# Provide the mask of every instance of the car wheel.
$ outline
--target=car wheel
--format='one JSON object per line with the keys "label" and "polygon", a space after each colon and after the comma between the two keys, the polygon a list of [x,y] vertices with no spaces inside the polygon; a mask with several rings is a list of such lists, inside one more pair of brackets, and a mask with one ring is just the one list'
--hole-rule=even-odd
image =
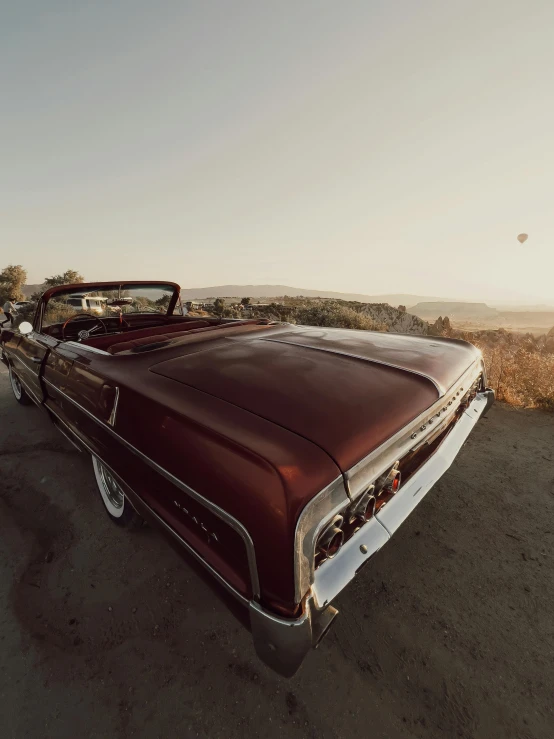
{"label": "car wheel", "polygon": [[17,375],[15,374],[10,365],[9,370],[9,378],[13,393],[16,399],[20,404],[25,405],[29,405],[33,403],[32,399],[28,395],[22,385]]}
{"label": "car wheel", "polygon": [[100,494],[102,500],[106,511],[113,522],[118,525],[127,528],[136,528],[143,525],[144,519],[137,513],[129,502],[124,492],[124,488],[121,484],[106,466],[96,457],[92,456],[93,467]]}

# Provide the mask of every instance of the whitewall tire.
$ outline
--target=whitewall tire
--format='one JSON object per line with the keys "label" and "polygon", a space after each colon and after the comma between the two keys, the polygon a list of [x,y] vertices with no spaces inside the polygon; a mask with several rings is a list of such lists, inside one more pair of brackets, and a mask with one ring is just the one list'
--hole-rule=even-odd
{"label": "whitewall tire", "polygon": [[125,495],[124,487],[112,473],[110,469],[97,458],[93,454],[92,459],[94,472],[97,484],[104,507],[111,520],[118,525],[130,528],[142,525],[143,521],[142,517],[135,511]]}
{"label": "whitewall tire", "polygon": [[11,387],[15,398],[20,404],[25,405],[29,405],[33,403],[32,399],[29,396],[26,392],[19,378],[13,371],[10,364],[9,371],[9,378]]}

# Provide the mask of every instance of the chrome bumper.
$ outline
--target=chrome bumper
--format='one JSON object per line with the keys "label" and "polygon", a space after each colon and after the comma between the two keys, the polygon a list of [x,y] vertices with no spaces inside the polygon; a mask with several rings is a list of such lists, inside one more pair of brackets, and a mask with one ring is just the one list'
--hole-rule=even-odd
{"label": "chrome bumper", "polygon": [[382,547],[451,465],[478,420],[490,407],[494,401],[494,391],[488,389],[479,393],[464,412],[450,433],[431,457],[402,487],[399,493],[395,496],[339,550],[335,557],[316,570],[312,587],[304,602],[303,616],[295,620],[282,619],[263,610],[259,604],[250,602],[250,619],[255,648],[260,659],[277,672],[287,677],[292,676],[298,669],[309,650],[317,645],[339,612],[329,603],[350,582],[364,563]]}

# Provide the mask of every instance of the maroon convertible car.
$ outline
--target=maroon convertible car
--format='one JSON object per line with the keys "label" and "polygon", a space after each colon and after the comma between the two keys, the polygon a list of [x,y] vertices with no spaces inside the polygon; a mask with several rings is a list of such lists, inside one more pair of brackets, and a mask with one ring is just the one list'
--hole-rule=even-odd
{"label": "maroon convertible car", "polygon": [[300,326],[261,320],[198,318],[182,314],[178,284],[157,282],[119,282],[60,286],[43,294],[32,322],[0,333],[1,355],[9,370],[14,395],[20,403],[35,402],[80,451],[90,454],[101,498],[112,521],[125,527],[147,520],[163,528],[197,564],[252,631],[255,648],[261,659],[282,675],[293,675],[312,646],[316,646],[338,613],[331,601],[386,542],[452,462],[474,426],[495,398],[486,381],[481,353],[469,343],[449,339]]}

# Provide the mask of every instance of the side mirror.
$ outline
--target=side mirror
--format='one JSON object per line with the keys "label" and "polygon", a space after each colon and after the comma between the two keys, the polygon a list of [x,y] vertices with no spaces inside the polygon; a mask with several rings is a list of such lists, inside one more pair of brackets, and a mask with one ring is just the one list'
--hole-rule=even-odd
{"label": "side mirror", "polygon": [[27,335],[31,333],[32,333],[33,329],[32,323],[24,321],[18,326],[18,330],[21,335]]}

